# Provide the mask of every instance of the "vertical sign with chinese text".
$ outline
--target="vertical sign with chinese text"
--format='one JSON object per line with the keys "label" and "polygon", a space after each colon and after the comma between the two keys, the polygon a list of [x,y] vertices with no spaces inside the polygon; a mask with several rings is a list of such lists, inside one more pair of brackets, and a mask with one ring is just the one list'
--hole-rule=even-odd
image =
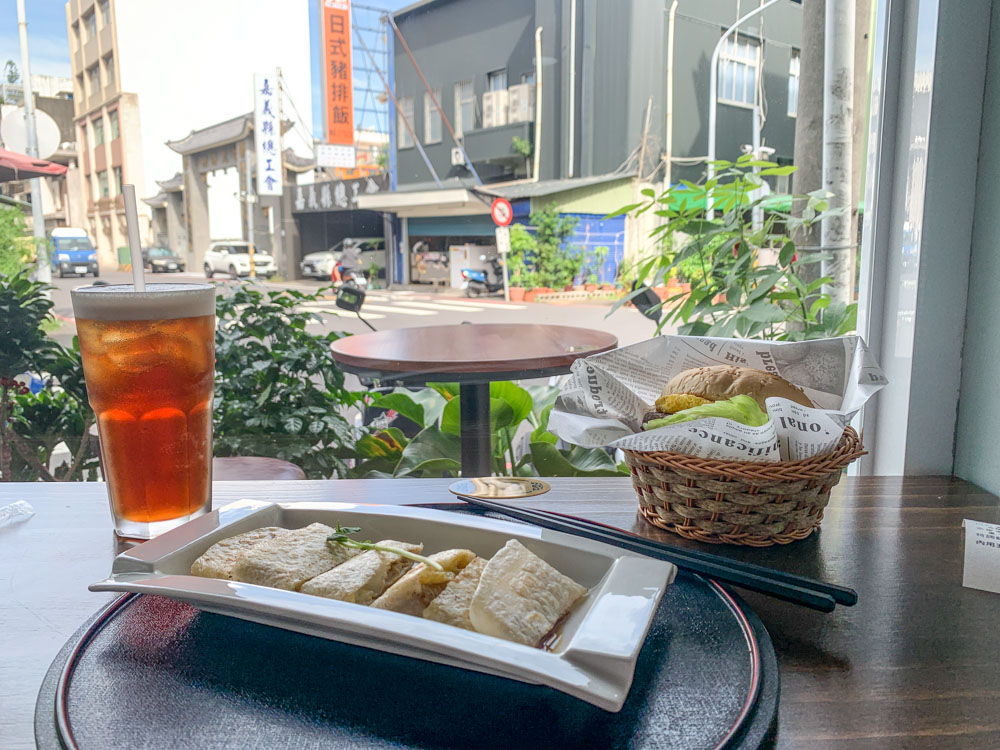
{"label": "vertical sign with chinese text", "polygon": [[355,167],[353,112],[353,90],[350,5],[349,0],[323,0],[322,11],[324,78],[325,84],[326,143],[345,148],[336,149],[337,166],[351,168]]}
{"label": "vertical sign with chinese text", "polygon": [[279,83],[275,72],[254,74],[254,135],[257,169],[257,196],[281,196],[283,191],[283,178]]}

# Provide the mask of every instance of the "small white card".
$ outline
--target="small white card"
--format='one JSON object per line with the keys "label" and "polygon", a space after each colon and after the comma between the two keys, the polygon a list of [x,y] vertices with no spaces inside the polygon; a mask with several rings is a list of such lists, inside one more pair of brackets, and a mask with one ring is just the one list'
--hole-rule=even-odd
{"label": "small white card", "polygon": [[965,550],[963,586],[991,592],[1000,593],[1000,525],[966,519],[962,522],[965,529]]}

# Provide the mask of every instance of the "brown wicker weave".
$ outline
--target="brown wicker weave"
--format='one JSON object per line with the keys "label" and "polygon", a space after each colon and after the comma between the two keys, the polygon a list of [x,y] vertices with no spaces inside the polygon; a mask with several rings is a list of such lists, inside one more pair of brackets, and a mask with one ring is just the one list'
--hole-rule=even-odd
{"label": "brown wicker weave", "polygon": [[836,448],[832,453],[803,460],[786,462],[754,462],[707,459],[671,452],[624,451],[638,497],[640,513],[649,523],[687,538],[705,542],[761,546],[784,544],[807,537],[819,526],[833,486],[839,482],[843,468],[865,453],[857,433],[848,426]]}

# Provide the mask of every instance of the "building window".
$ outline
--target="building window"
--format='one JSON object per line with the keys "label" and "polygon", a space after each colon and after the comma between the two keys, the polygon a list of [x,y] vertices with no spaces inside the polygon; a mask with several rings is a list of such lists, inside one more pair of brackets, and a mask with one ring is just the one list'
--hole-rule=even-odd
{"label": "building window", "polygon": [[84,85],[84,77],[82,73],[76,76],[76,88],[75,95],[78,99],[83,100],[86,95]]}
{"label": "building window", "polygon": [[397,119],[397,134],[398,148],[412,147],[414,145],[407,124],[408,122],[412,128],[413,118],[413,110],[414,102],[413,97],[399,97],[397,100],[398,104]]}
{"label": "building window", "polygon": [[107,170],[103,170],[98,172],[97,171],[98,185],[98,198],[105,198],[110,197],[109,184]]}
{"label": "building window", "polygon": [[105,143],[104,134],[103,120],[99,118],[92,121],[92,124],[94,136],[94,143],[95,147]]}
{"label": "building window", "polygon": [[110,129],[110,138],[112,141],[118,139],[120,134],[119,118],[117,110],[113,110],[108,113]]}
{"label": "building window", "polygon": [[72,25],[72,35],[73,47],[74,51],[79,50],[80,48],[80,27],[78,22],[74,22]]}
{"label": "building window", "polygon": [[81,123],[80,128],[81,147],[84,152],[89,148],[88,133],[86,125]]}
{"label": "building window", "polygon": [[424,136],[426,144],[437,143],[441,141],[441,125],[442,125],[440,113],[434,103],[434,98],[440,103],[441,93],[441,88],[433,88],[430,93],[424,93]]}
{"label": "building window", "polygon": [[721,53],[718,83],[719,87],[718,100],[726,103],[753,106],[756,101],[757,77],[759,62],[760,45],[757,40],[744,36],[727,38]]}
{"label": "building window", "polygon": [[475,95],[472,81],[462,81],[454,84],[454,114],[456,135],[461,136],[465,131],[475,129]]}
{"label": "building window", "polygon": [[122,166],[118,166],[113,168],[113,175],[115,187],[115,195],[122,195]]}
{"label": "building window", "polygon": [[89,91],[89,95],[93,96],[99,94],[101,89],[99,64],[96,64],[87,69]]}
{"label": "building window", "polygon": [[114,79],[115,71],[113,54],[108,54],[104,59],[106,85],[111,87],[114,83]]}
{"label": "building window", "polygon": [[93,11],[83,17],[84,26],[85,26],[87,34],[87,41],[97,38],[97,26],[96,15]]}
{"label": "building window", "polygon": [[532,72],[523,74],[521,76],[521,84],[535,84],[535,74],[533,70]]}
{"label": "building window", "polygon": [[507,70],[499,70],[487,73],[487,91],[499,91],[507,89]]}
{"label": "building window", "polygon": [[797,116],[797,102],[799,86],[800,70],[800,51],[792,49],[789,65],[788,92],[788,101],[787,112],[788,116],[793,117]]}
{"label": "building window", "polygon": [[99,7],[102,19],[103,26],[109,26],[111,22],[110,15],[110,5],[109,0],[101,0],[99,3]]}

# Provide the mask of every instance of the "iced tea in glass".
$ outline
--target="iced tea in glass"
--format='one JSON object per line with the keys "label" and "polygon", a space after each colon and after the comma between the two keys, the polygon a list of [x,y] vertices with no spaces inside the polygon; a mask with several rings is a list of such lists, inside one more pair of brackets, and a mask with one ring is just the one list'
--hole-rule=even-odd
{"label": "iced tea in glass", "polygon": [[90,286],[71,291],[89,401],[97,417],[102,464],[117,534],[125,538],[147,539],[208,511],[211,498],[212,420],[214,366],[215,289],[207,284],[148,284],[144,292],[135,292],[131,285]]}

